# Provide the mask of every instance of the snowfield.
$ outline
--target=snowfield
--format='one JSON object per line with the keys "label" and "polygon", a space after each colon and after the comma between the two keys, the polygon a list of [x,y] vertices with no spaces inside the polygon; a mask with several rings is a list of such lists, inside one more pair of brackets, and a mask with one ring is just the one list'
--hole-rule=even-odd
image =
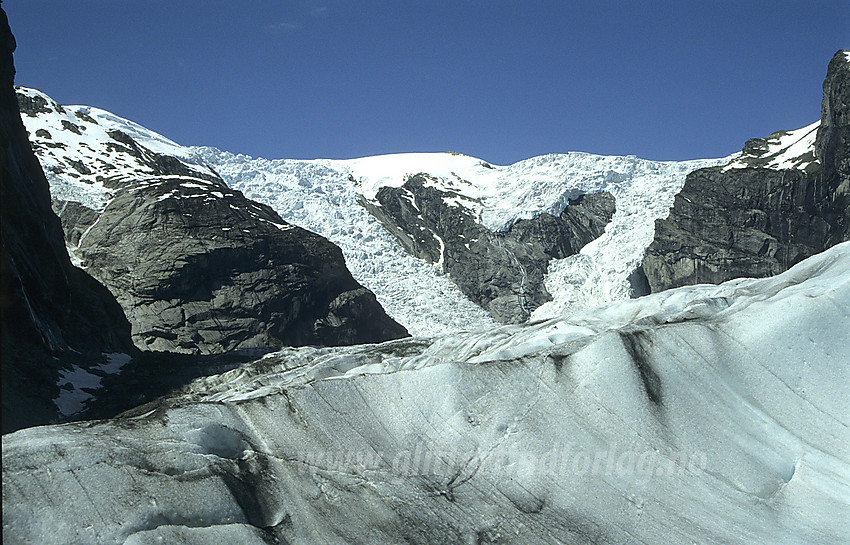
{"label": "snowfield", "polygon": [[777,277],[680,288],[545,322],[451,335],[434,340],[410,339],[359,347],[285,349],[225,374],[195,380],[180,393],[114,420],[26,429],[3,437],[4,539],[45,544],[75,542],[98,543],[448,543],[845,544],[850,528],[850,426],[850,242],[808,259]]}

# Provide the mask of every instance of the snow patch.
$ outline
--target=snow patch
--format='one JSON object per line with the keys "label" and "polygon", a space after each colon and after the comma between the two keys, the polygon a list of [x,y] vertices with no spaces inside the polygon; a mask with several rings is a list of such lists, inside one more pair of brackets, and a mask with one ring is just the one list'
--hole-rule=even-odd
{"label": "snow patch", "polygon": [[59,370],[60,378],[56,385],[60,387],[60,394],[53,400],[63,417],[68,417],[78,413],[84,409],[87,402],[95,397],[93,391],[101,388],[101,382],[103,374],[118,374],[124,366],[131,361],[131,355],[120,353],[105,353],[107,362],[92,367],[88,370],[73,365],[71,370],[63,369]]}
{"label": "snow patch", "polygon": [[733,169],[753,167],[755,166],[780,170],[785,169],[794,169],[805,170],[813,163],[817,162],[815,154],[815,141],[820,124],[819,120],[805,127],[790,131],[779,131],[766,138],[767,150],[757,157],[749,155],[742,155],[729,162],[722,170],[727,171]]}

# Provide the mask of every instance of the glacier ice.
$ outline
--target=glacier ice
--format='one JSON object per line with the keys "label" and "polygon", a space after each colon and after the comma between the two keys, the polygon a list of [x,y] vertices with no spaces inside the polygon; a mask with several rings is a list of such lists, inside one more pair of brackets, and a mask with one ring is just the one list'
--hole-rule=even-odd
{"label": "glacier ice", "polygon": [[842,544],[850,533],[850,333],[850,243],[843,243],[774,277],[686,287],[526,325],[344,348],[287,348],[220,375],[197,379],[175,394],[111,420],[26,429],[3,437],[4,540],[43,543],[245,542],[250,543],[745,543]]}

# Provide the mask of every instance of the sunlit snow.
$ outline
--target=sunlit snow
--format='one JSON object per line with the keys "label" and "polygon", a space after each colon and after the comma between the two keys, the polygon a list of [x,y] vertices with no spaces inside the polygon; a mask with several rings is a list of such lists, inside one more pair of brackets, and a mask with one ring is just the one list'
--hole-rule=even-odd
{"label": "sunlit snow", "polygon": [[724,166],[724,170],[750,167],[755,166],[774,169],[793,169],[806,170],[816,159],[814,152],[815,142],[820,124],[820,120],[800,129],[788,131],[779,131],[766,138],[767,150],[757,158],[745,155],[737,157]]}

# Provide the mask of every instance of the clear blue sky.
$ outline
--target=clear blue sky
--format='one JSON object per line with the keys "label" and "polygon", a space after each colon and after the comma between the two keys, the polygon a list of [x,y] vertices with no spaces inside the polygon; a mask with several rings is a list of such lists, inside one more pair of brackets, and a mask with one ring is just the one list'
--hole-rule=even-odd
{"label": "clear blue sky", "polygon": [[16,83],[40,89],[62,103],[95,105],[138,122],[184,145],[210,145],[234,152],[270,158],[344,158],[405,151],[458,151],[501,165],[543,153],[581,151],[669,160],[722,156],[740,149],[745,139],[806,125],[818,118],[826,65],[836,49],[850,48],[850,1],[692,1],[646,2],[498,0],[480,1],[322,0],[261,1],[173,0],[8,0],[2,3],[18,42]]}

